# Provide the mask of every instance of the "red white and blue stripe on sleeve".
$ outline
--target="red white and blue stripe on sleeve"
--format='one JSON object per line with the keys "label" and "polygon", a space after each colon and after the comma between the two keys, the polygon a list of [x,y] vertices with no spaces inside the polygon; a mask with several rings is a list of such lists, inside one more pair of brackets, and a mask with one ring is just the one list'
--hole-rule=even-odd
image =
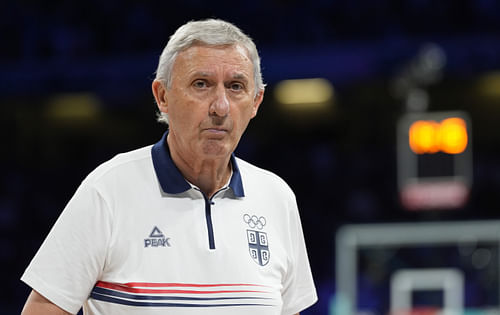
{"label": "red white and blue stripe on sleeve", "polygon": [[225,307],[248,306],[277,306],[277,302],[274,296],[274,290],[270,287],[256,284],[233,284],[229,283],[221,284],[197,284],[175,283],[145,283],[139,282],[122,284],[100,281],[98,281],[91,292],[90,298],[96,300],[112,303],[140,307]]}

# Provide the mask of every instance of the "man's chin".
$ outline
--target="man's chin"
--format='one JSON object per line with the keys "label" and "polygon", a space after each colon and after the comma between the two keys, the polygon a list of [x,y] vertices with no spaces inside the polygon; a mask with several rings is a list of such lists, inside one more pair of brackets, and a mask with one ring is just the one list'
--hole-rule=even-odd
{"label": "man's chin", "polygon": [[216,139],[209,139],[204,141],[204,143],[202,147],[202,152],[204,157],[207,158],[213,157],[214,158],[220,158],[225,157],[231,154],[232,152],[230,149],[230,147],[227,142],[222,140]]}

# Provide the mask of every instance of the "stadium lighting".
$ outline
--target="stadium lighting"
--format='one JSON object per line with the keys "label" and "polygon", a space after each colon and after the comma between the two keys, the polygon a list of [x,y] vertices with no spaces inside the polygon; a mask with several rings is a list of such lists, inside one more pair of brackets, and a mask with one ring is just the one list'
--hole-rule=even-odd
{"label": "stadium lighting", "polygon": [[330,104],[334,97],[334,89],[332,85],[328,80],[320,78],[313,78],[311,79],[307,79],[285,80],[278,83],[274,90],[274,95],[277,101],[285,108],[293,110],[312,110],[324,108]]}

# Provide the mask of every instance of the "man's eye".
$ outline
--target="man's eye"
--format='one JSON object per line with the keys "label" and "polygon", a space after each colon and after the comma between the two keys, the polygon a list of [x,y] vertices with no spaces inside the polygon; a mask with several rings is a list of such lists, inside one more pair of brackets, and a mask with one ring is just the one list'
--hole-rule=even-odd
{"label": "man's eye", "polygon": [[240,83],[234,83],[230,84],[230,86],[231,90],[238,91],[243,89],[243,85]]}
{"label": "man's eye", "polygon": [[193,84],[194,87],[199,88],[205,88],[207,85],[205,81],[201,80],[196,80]]}

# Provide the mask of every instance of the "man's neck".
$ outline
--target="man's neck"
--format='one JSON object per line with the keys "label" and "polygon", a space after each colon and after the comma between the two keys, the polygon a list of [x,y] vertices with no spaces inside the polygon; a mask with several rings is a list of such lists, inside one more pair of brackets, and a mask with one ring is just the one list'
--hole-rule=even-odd
{"label": "man's neck", "polygon": [[198,187],[209,199],[228,182],[231,175],[231,171],[230,156],[219,158],[187,158],[178,151],[167,137],[167,143],[168,143],[172,160],[186,180]]}

